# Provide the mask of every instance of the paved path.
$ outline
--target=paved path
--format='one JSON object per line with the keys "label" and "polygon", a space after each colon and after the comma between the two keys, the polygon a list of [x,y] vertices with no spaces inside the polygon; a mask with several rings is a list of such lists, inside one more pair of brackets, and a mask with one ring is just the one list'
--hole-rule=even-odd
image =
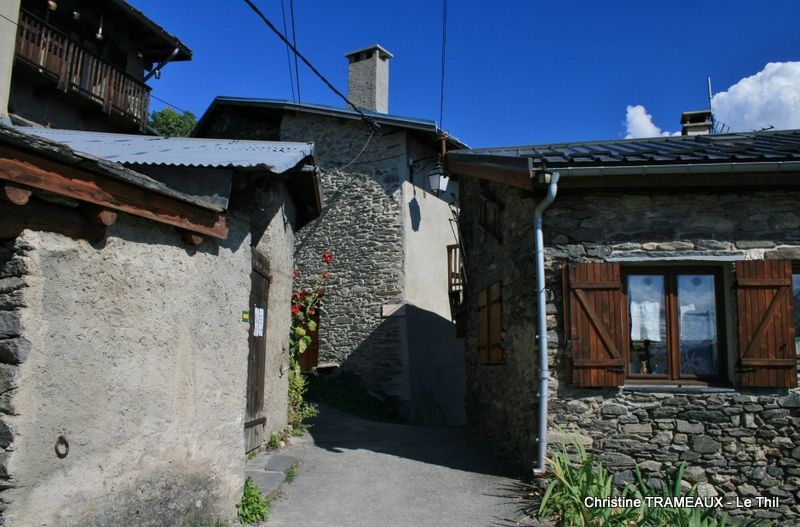
{"label": "paved path", "polygon": [[300,458],[295,483],[284,486],[281,496],[273,501],[268,527],[324,527],[457,526],[515,525],[516,508],[509,486],[515,482],[512,471],[489,452],[485,444],[467,429],[423,427],[362,420],[323,406],[310,434],[288,446],[283,453]]}

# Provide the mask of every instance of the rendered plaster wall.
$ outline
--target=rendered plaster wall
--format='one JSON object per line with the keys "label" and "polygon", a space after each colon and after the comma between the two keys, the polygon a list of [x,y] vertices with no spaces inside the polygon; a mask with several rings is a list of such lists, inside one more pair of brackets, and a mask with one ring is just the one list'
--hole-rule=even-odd
{"label": "rendered plaster wall", "polygon": [[283,117],[280,136],[282,140],[315,142],[315,161],[319,167],[323,211],[320,217],[299,231],[296,251],[297,265],[305,283],[312,285],[322,266],[321,254],[328,249],[336,256],[330,268],[332,274],[323,302],[320,327],[320,362],[334,362],[341,365],[342,372],[355,375],[366,387],[393,399],[407,411],[410,400],[408,369],[408,349],[405,313],[402,308],[406,281],[401,210],[402,197],[401,184],[408,176],[405,131],[382,128],[375,134],[359,158],[349,166],[366,142],[370,133],[369,127],[360,121],[296,114]]}
{"label": "rendered plaster wall", "polygon": [[[4,517],[7,525],[89,526],[94,525],[178,525],[191,520],[233,519],[243,483],[243,438],[248,326],[239,319],[250,295],[250,223],[233,218],[228,242],[207,241],[197,249],[184,246],[173,228],[121,214],[104,243],[95,246],[51,233],[24,231],[13,247],[14,259],[24,266],[19,332],[31,344],[27,359],[16,367],[15,387],[5,415],[8,483],[2,499],[9,504]],[[69,456],[59,460],[53,447],[61,434],[69,441]]]}
{"label": "rendered plaster wall", "polygon": [[429,191],[427,174],[435,165],[437,159],[433,149],[412,139],[410,143],[410,157],[412,161],[412,181],[404,181],[402,185],[404,250],[406,275],[406,320],[408,328],[412,407],[411,420],[416,423],[440,425],[459,425],[465,423],[464,400],[465,369],[464,364],[464,341],[456,336],[455,325],[452,321],[448,290],[447,246],[457,243],[455,219],[456,213],[451,204],[455,205],[459,189],[455,182],[451,182],[446,193],[437,196]]}
{"label": "rendered plaster wall", "polygon": [[8,104],[11,82],[12,69],[14,61],[16,42],[16,23],[18,19],[20,4],[20,0],[5,0],[0,7],[0,25],[3,29],[0,33],[0,64],[0,118],[5,118],[8,113]]}
{"label": "rendered plaster wall", "polygon": [[[714,393],[675,393],[622,389],[590,390],[565,383],[564,340],[561,262],[626,260],[644,263],[706,262],[724,270],[728,357],[736,357],[735,292],[732,288],[732,259],[800,259],[800,212],[796,209],[800,193],[788,191],[732,193],[573,193],[562,191],[544,218],[550,373],[550,450],[576,437],[590,447],[621,481],[631,480],[633,464],[637,462],[645,475],[657,476],[674,471],[682,460],[688,463],[686,479],[699,485],[702,494],[731,498],[761,496],[779,498],[779,505],[760,509],[728,510],[734,515],[752,515],[785,525],[798,523],[800,508],[800,396],[794,391],[745,391],[733,388]],[[469,420],[493,436],[495,442],[517,459],[530,464],[536,450],[536,344],[532,213],[538,199],[512,189],[465,178],[461,186],[464,237],[467,248],[468,300],[467,369],[467,410]],[[502,280],[504,364],[491,366],[477,364],[477,293],[495,280]],[[481,196],[501,205],[502,243],[478,224]]]}

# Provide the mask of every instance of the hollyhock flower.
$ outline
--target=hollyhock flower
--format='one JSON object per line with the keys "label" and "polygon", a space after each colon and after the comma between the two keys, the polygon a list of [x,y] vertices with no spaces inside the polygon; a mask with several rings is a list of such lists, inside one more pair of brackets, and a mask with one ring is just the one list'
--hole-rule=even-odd
{"label": "hollyhock flower", "polygon": [[330,263],[333,259],[333,253],[329,251],[325,251],[322,255],[322,259],[325,264]]}
{"label": "hollyhock flower", "polygon": [[298,271],[294,271],[292,276],[293,278],[293,280],[297,280],[300,276],[300,273]]}
{"label": "hollyhock flower", "polygon": [[293,305],[291,309],[292,316],[293,315],[297,315],[300,311],[300,306],[298,305]]}
{"label": "hollyhock flower", "polygon": [[322,273],[322,278],[323,280],[327,280],[330,276],[330,272],[326,271]]}
{"label": "hollyhock flower", "polygon": [[308,312],[311,315],[315,314],[316,309],[312,306],[313,307],[309,307]]}

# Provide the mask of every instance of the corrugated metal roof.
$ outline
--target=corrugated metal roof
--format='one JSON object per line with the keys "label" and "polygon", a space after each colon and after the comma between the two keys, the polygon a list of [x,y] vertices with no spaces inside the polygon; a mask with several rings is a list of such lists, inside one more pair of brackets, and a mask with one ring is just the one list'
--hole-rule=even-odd
{"label": "corrugated metal roof", "polygon": [[744,133],[720,134],[689,136],[675,136],[639,139],[565,143],[514,147],[461,150],[450,152],[450,156],[467,160],[471,157],[531,158],[535,164],[545,163],[549,167],[579,167],[632,165],[681,164],[690,163],[694,164],[732,162],[741,163],[771,161],[800,161],[800,130],[772,130]]}
{"label": "corrugated metal roof", "polygon": [[66,145],[72,150],[124,165],[150,165],[227,168],[262,168],[278,174],[291,170],[313,154],[313,143],[306,143],[186,138],[170,138],[154,136],[134,135],[26,127],[15,127],[16,131]]}

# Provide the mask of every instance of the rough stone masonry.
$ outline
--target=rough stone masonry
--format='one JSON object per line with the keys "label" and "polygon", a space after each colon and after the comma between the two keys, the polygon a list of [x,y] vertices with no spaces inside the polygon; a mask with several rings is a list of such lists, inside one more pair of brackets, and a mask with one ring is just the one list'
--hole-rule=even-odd
{"label": "rough stone masonry", "polygon": [[[567,383],[565,367],[566,343],[563,318],[562,263],[621,260],[644,266],[647,262],[669,265],[692,262],[719,266],[723,271],[729,365],[731,369],[737,352],[735,294],[732,281],[732,259],[800,259],[800,192],[637,192],[617,193],[596,191],[580,193],[560,193],[544,220],[550,374],[549,444],[551,451],[572,440],[583,441],[621,481],[630,481],[635,462],[648,477],[674,472],[681,461],[687,462],[686,481],[697,484],[701,494],[722,496],[729,500],[758,496],[778,498],[778,507],[729,510],[733,516],[754,516],[782,525],[800,524],[800,395],[798,391],[721,389],[650,390],[633,388],[583,389]],[[513,456],[529,463],[536,449],[536,343],[532,218],[536,200],[528,194],[499,185],[466,179],[461,183],[462,229],[466,247],[470,321],[467,339],[467,410],[470,418]],[[480,365],[477,359],[477,292],[496,280],[502,280],[504,365]],[[478,211],[483,199],[499,204],[502,242],[480,225]]]}

